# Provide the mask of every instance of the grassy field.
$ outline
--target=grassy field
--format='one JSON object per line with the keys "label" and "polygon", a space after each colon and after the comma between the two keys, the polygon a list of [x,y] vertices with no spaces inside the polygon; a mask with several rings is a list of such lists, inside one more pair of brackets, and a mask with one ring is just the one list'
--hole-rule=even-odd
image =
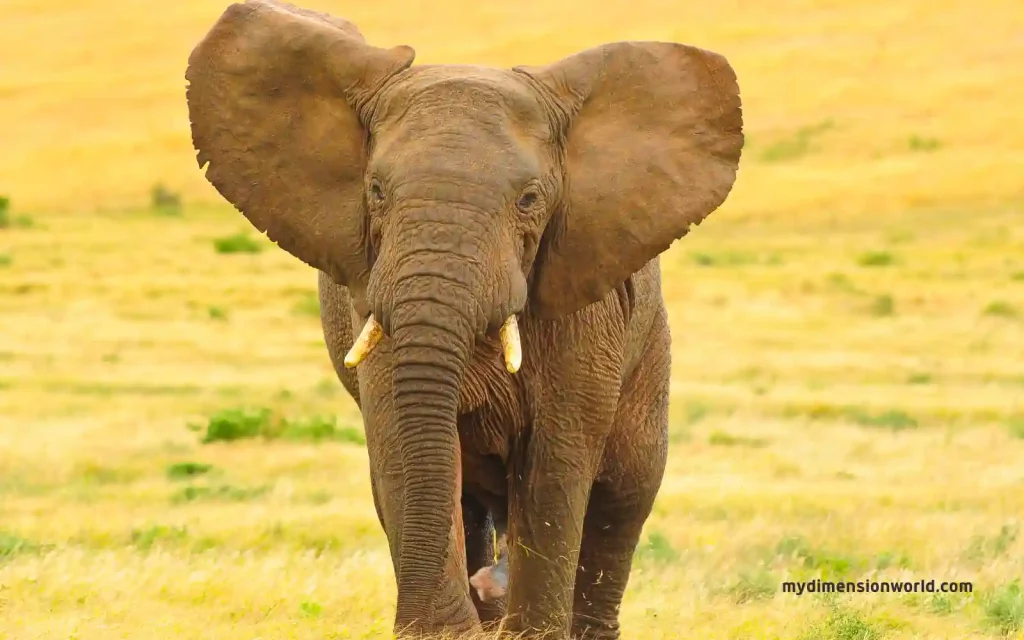
{"label": "grassy field", "polygon": [[[1024,8],[1019,1],[831,0],[561,3],[352,3],[310,0],[307,5],[349,16],[378,45],[413,44],[424,62],[534,63],[617,38],[675,39],[722,51],[738,69],[749,138],[737,186],[727,205],[663,258],[674,341],[673,444],[667,477],[638,555],[622,615],[627,638],[850,640],[1024,638],[1024,129]],[[357,413],[331,370],[318,323],[314,273],[255,234],[207,187],[190,150],[183,75],[188,52],[225,6],[224,2],[0,0],[5,36],[0,39],[0,195],[11,199],[0,211],[0,639],[287,639],[388,637],[395,590],[385,540],[374,515]],[[780,582],[813,579],[972,581],[973,594],[856,594],[836,596],[782,594]],[[151,206],[156,184],[165,187],[164,206]]]}

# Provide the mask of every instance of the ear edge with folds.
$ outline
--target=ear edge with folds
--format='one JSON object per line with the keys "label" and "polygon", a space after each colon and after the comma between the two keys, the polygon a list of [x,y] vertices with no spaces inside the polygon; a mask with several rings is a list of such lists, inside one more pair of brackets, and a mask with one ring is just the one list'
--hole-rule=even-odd
{"label": "ear edge with folds", "polygon": [[[659,42],[619,42],[581,51],[546,66],[513,68],[531,77],[565,117],[566,194],[548,226],[532,279],[531,305],[538,316],[551,319],[567,315],[601,299],[723,204],[735,183],[743,143],[742,110],[735,73],[722,55],[687,45]],[[652,185],[651,193],[634,188],[646,180]]]}
{"label": "ear edge with folds", "polygon": [[360,111],[388,80],[413,64],[415,50],[406,46],[383,49],[366,44],[355,25],[343,19],[267,0],[251,0],[230,5],[189,55],[186,96],[197,163],[210,184],[258,230],[301,261],[328,274],[336,282],[361,291],[367,274],[362,184],[365,156],[365,132]]}

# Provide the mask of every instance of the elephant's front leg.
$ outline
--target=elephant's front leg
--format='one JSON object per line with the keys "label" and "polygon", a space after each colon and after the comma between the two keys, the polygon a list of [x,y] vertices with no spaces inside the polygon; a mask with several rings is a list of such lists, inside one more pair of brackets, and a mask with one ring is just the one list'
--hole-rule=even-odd
{"label": "elephant's front leg", "polygon": [[665,315],[661,313],[650,336],[646,354],[624,386],[612,432],[605,442],[601,472],[592,488],[584,528],[584,537],[576,580],[573,629],[573,640],[618,640],[621,636],[619,618],[620,607],[630,576],[633,556],[645,522],[650,514],[664,475],[668,450],[668,408],[670,389],[670,340]]}
{"label": "elephant's front leg", "polygon": [[593,402],[548,407],[534,425],[513,468],[510,480],[509,547],[509,589],[507,597],[508,625],[515,631],[525,632],[527,637],[568,638],[572,616],[574,586],[585,515],[601,441],[613,418],[614,406],[604,407],[607,401],[594,398]]}

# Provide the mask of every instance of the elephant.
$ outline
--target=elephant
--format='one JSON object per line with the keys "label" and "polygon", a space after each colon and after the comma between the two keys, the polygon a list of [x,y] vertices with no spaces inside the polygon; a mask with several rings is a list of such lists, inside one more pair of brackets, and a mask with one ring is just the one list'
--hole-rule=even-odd
{"label": "elephant", "polygon": [[[624,41],[595,46],[546,65],[500,68],[470,65],[415,65],[411,46],[375,47],[348,20],[271,0],[250,0],[230,5],[198,43],[188,59],[186,99],[197,162],[218,193],[282,249],[317,271],[323,337],[338,378],[359,407],[366,436],[370,490],[391,557],[397,590],[393,629],[400,638],[504,630],[528,637],[606,639],[620,637],[619,611],[636,547],[663,479],[667,459],[671,337],[661,285],[659,255],[724,203],[736,180],[744,137],[737,75],[722,54],[674,42]],[[508,540],[495,568],[495,539]]]}

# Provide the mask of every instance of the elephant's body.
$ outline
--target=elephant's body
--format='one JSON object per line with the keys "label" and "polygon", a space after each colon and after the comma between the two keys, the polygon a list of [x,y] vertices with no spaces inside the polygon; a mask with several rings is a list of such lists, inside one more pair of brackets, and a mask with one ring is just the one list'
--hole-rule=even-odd
{"label": "elephant's body", "polygon": [[[502,367],[498,340],[479,341],[464,378],[459,405],[462,523],[452,522],[465,533],[453,536],[449,553],[463,556],[451,564],[436,605],[439,611],[461,610],[469,627],[475,605],[485,623],[502,615],[504,602],[482,603],[467,587],[467,577],[495,560],[491,544],[494,525],[510,524],[511,599],[547,579],[575,588],[572,625],[575,637],[618,637],[618,609],[629,573],[632,554],[661,482],[667,455],[670,337],[661,291],[658,259],[654,259],[601,301],[557,322],[525,318],[521,323],[524,353],[524,368],[513,376]],[[319,285],[325,342],[341,382],[362,409],[370,454],[374,498],[385,531],[398,525],[387,521],[388,508],[380,503],[401,494],[401,469],[388,469],[390,433],[381,433],[375,409],[386,405],[391,393],[388,350],[382,343],[357,373],[342,364],[354,341],[353,312],[347,290],[320,274]],[[551,561],[530,559],[527,549],[538,544],[559,554]],[[570,513],[582,515],[587,512],[581,541],[571,528],[578,526]],[[582,366],[591,372],[584,385],[576,374]],[[579,544],[579,562],[572,559],[574,544]]]}
{"label": "elephant's body", "polygon": [[[724,202],[735,181],[743,141],[741,104],[735,74],[723,56],[695,47],[669,42],[616,42],[592,48],[543,66],[502,69],[465,65],[415,65],[411,46],[372,47],[349,21],[273,0],[250,0],[229,6],[189,57],[187,98],[197,159],[218,191],[283,249],[319,270],[324,333],[334,367],[364,416],[375,506],[390,546],[397,587],[395,629],[404,636],[454,630],[476,630],[505,613],[504,628],[530,636],[617,638],[619,607],[637,541],[662,479],[667,451],[670,339],[660,288],[658,256]],[[493,570],[493,528],[505,533],[508,552]]]}

